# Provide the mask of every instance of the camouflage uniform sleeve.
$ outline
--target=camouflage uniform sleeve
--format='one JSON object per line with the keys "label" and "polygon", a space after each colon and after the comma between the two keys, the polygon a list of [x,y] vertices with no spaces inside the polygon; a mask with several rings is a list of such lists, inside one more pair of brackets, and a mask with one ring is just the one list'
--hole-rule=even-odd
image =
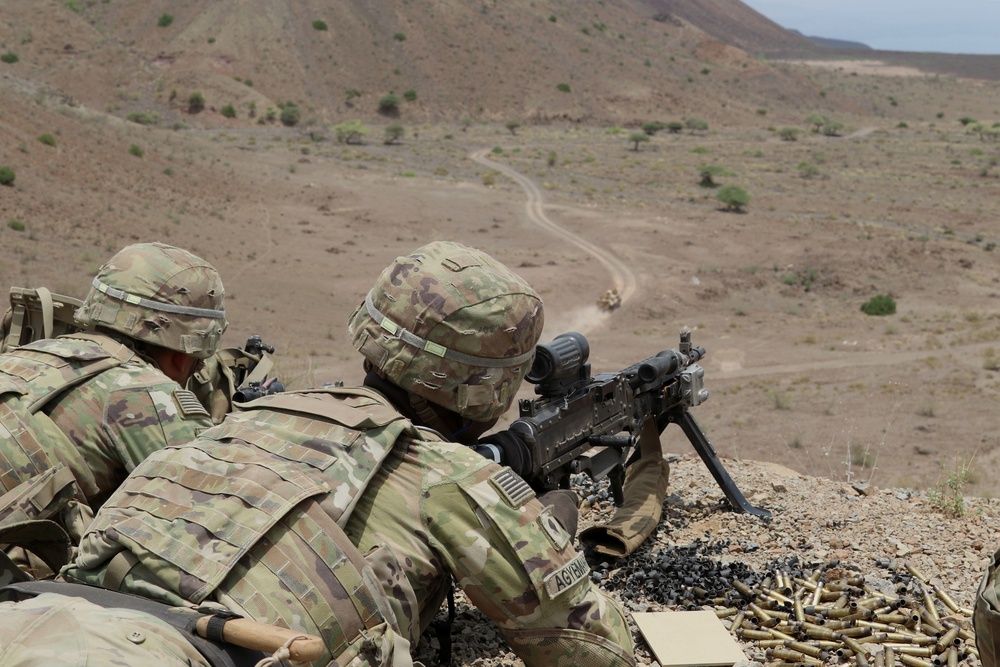
{"label": "camouflage uniform sleeve", "polygon": [[634,664],[632,637],[621,608],[592,584],[588,565],[582,553],[576,551],[570,536],[537,499],[524,481],[507,468],[475,464],[476,470],[464,478],[431,485],[423,495],[422,513],[433,547],[439,552],[471,601],[499,626],[509,645],[528,667],[544,665],[564,666],[597,665],[623,666]]}
{"label": "camouflage uniform sleeve", "polygon": [[168,446],[183,444],[195,439],[203,431],[213,425],[209,415],[192,393],[173,383],[163,383],[155,385],[122,389],[110,393],[105,407],[103,427],[107,434],[118,458],[127,472],[131,472],[135,467],[152,453]]}

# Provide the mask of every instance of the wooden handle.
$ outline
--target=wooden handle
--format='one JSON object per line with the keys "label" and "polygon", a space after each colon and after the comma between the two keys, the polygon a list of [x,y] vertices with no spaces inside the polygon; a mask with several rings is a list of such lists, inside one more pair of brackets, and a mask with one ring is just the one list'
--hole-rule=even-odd
{"label": "wooden handle", "polygon": [[[325,649],[323,641],[318,637],[299,632],[262,623],[248,619],[239,618],[226,620],[222,630],[223,641],[237,646],[272,654],[284,645],[291,638],[297,636],[304,637],[295,641],[289,646],[290,660],[294,662],[312,662],[322,657]],[[204,616],[196,621],[196,630],[199,636],[207,638],[207,626],[212,617]]]}

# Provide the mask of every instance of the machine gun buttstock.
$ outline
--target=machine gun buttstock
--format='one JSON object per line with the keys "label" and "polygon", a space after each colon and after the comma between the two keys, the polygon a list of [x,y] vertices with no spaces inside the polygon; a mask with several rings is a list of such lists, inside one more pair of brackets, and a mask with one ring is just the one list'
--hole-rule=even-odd
{"label": "machine gun buttstock", "polygon": [[719,459],[714,449],[704,433],[688,410],[683,408],[671,412],[670,421],[677,423],[681,428],[700,457],[724,493],[727,499],[734,509],[742,512],[751,514],[765,520],[771,519],[772,515],[770,511],[751,505],[732,479]]}

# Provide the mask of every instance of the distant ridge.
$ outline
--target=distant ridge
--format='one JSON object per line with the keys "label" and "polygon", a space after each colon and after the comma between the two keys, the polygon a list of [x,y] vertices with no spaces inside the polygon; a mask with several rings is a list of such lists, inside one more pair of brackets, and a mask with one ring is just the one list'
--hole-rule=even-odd
{"label": "distant ridge", "polygon": [[825,48],[848,50],[874,50],[865,43],[847,40],[806,35],[803,34],[799,31],[792,29],[787,29],[791,32],[797,34],[814,43]]}

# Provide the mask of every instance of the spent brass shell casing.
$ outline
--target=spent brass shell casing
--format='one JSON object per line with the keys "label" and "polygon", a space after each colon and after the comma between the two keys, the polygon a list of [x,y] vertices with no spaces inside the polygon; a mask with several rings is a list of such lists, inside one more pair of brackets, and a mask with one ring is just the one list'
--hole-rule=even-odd
{"label": "spent brass shell casing", "polygon": [[910,667],[933,667],[933,663],[927,660],[924,660],[912,655],[902,654],[898,656],[901,663]]}
{"label": "spent brass shell casing", "polygon": [[911,563],[907,562],[905,565],[905,569],[913,576],[925,584],[929,582],[929,579],[919,570]]}
{"label": "spent brass shell casing", "polygon": [[784,645],[788,648],[822,660],[826,658],[822,657],[826,652],[819,647],[797,641],[786,641]]}
{"label": "spent brass shell casing", "polygon": [[869,662],[865,654],[856,654],[856,661],[858,667],[869,667]]}
{"label": "spent brass shell casing", "polygon": [[874,657],[873,663],[873,667],[885,667],[885,655],[883,651],[879,651],[881,652],[876,653]]}
{"label": "spent brass shell casing", "polygon": [[959,636],[960,628],[957,626],[953,626],[937,640],[936,644],[942,651],[952,645],[957,645],[961,643]]}
{"label": "spent brass shell casing", "polygon": [[730,626],[730,632],[735,633],[741,626],[745,617],[745,612],[741,610],[737,614],[734,618]]}
{"label": "spent brass shell casing", "polygon": [[793,610],[794,616],[797,621],[801,622],[805,620],[805,614],[801,599],[797,597],[793,599]]}
{"label": "spent brass shell casing", "polygon": [[838,631],[840,635],[854,638],[863,637],[873,634],[872,628],[866,627],[850,627]]}
{"label": "spent brass shell casing", "polygon": [[747,610],[760,621],[765,621],[771,619],[772,617],[769,612],[765,610],[757,604],[752,602],[747,605]]}
{"label": "spent brass shell casing", "polygon": [[734,580],[732,584],[734,589],[736,589],[744,598],[749,599],[753,599],[755,595],[754,591],[750,589],[747,585],[742,582],[738,580]]}
{"label": "spent brass shell casing", "polygon": [[967,617],[971,617],[974,615],[974,611],[970,608],[960,607],[959,612],[963,615]]}
{"label": "spent brass shell casing", "polygon": [[770,657],[781,659],[791,662],[802,663],[812,665],[823,665],[822,661],[797,651],[781,647],[777,647],[767,650]]}
{"label": "spent brass shell casing", "polygon": [[737,631],[737,635],[746,639],[770,639],[774,638],[770,632],[761,630],[754,630],[742,628]]}
{"label": "spent brass shell casing", "polygon": [[735,616],[739,610],[733,606],[732,608],[728,608],[718,609],[714,610],[717,617],[720,618],[727,618],[731,616]]}
{"label": "spent brass shell casing", "polygon": [[923,657],[932,657],[936,652],[934,648],[929,646],[915,646],[908,644],[892,644],[893,651],[900,656],[905,655]]}
{"label": "spent brass shell casing", "polygon": [[966,641],[974,642],[975,638],[974,634],[970,631],[963,628],[959,625],[959,630],[958,637]]}
{"label": "spent brass shell casing", "polygon": [[767,639],[765,640],[759,640],[756,642],[759,647],[764,648],[769,648],[785,646],[787,640],[775,639]]}
{"label": "spent brass shell casing", "polygon": [[924,605],[927,611],[934,620],[940,623],[940,617],[937,611],[934,599],[927,588],[924,588],[923,593],[924,601]]}
{"label": "spent brass shell casing", "polygon": [[860,643],[879,643],[883,642],[888,641],[888,633],[880,633],[859,637],[855,639]]}
{"label": "spent brass shell casing", "polygon": [[787,641],[796,639],[794,637],[775,628],[771,628],[767,630],[773,638],[782,639]]}
{"label": "spent brass shell casing", "polygon": [[950,647],[947,653],[947,667],[957,667],[959,659],[959,649],[956,647]]}
{"label": "spent brass shell casing", "polygon": [[938,587],[934,587],[934,593],[938,599],[940,599],[945,606],[953,612],[960,613],[960,608],[947,592]]}
{"label": "spent brass shell casing", "polygon": [[942,634],[947,631],[941,624],[935,612],[932,616],[931,612],[924,608],[919,611],[919,615],[922,623],[937,632]]}
{"label": "spent brass shell casing", "polygon": [[820,604],[824,590],[824,586],[820,582],[813,592],[812,596],[809,600],[810,606],[815,607]]}
{"label": "spent brass shell casing", "polygon": [[817,582],[810,579],[794,578],[793,580],[795,584],[803,588],[813,591],[817,588]]}
{"label": "spent brass shell casing", "polygon": [[838,635],[832,630],[823,627],[805,624],[804,630],[807,635],[819,639],[835,640],[839,639]]}
{"label": "spent brass shell casing", "polygon": [[885,663],[886,667],[895,667],[895,652],[891,646],[883,645]]}
{"label": "spent brass shell casing", "polygon": [[869,627],[876,631],[889,632],[893,631],[894,629],[891,625],[877,621],[857,620],[854,625],[861,627]]}
{"label": "spent brass shell casing", "polygon": [[844,644],[848,648],[855,654],[867,653],[868,649],[863,645],[848,636],[839,635],[838,637]]}
{"label": "spent brass shell casing", "polygon": [[875,620],[882,623],[890,624],[894,623],[902,625],[910,618],[902,614],[894,613],[892,614],[875,614]]}

